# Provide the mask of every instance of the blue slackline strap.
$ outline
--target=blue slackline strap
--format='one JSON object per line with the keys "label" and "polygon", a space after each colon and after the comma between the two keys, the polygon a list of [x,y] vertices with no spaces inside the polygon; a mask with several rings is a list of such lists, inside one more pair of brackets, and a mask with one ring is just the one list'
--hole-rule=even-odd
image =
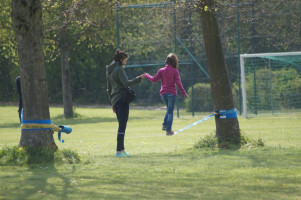
{"label": "blue slackline strap", "polygon": [[70,134],[72,132],[72,128],[68,126],[61,125],[59,126],[61,129],[58,133],[58,138],[61,143],[64,143],[64,140],[61,140],[61,132],[63,132],[67,134]]}
{"label": "blue slackline strap", "polygon": [[175,132],[174,135],[176,135],[176,134],[185,130],[202,122],[207,120],[212,117],[216,115],[214,114],[211,115],[206,117],[202,119],[187,126]]}
{"label": "blue slackline strap", "polygon": [[61,143],[64,143],[64,140],[61,140],[61,131],[59,131],[58,134],[58,138]]}
{"label": "blue slackline strap", "polygon": [[216,111],[215,114],[210,115],[202,119],[187,126],[175,132],[174,135],[175,135],[185,130],[202,122],[207,120],[212,117],[215,116],[215,118],[224,119],[238,118],[237,117],[237,110],[235,107],[234,109],[224,110]]}

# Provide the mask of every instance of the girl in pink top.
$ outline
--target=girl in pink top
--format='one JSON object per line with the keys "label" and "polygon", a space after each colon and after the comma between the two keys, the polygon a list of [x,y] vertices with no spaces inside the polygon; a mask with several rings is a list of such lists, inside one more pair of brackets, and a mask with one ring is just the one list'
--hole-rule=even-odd
{"label": "girl in pink top", "polygon": [[162,130],[166,131],[167,136],[175,134],[172,130],[173,116],[174,107],[177,93],[176,87],[178,87],[181,93],[184,97],[188,97],[188,96],[181,82],[181,80],[178,69],[177,68],[178,63],[178,59],[176,55],[172,53],[169,53],[166,59],[166,64],[164,68],[159,69],[156,75],[152,76],[147,73],[145,74],[145,78],[152,82],[156,82],[161,79],[161,85],[160,94],[163,101],[166,105],[167,109],[162,126]]}

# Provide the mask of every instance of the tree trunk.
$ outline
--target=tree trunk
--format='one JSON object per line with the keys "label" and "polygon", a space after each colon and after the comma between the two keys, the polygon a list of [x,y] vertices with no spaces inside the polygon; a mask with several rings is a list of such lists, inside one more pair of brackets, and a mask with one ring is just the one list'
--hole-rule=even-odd
{"label": "tree trunk", "polygon": [[[201,21],[203,36],[206,52],[210,78],[210,82],[214,105],[214,109],[217,111],[221,110],[232,109],[234,108],[234,104],[233,99],[230,82],[227,71],[226,64],[224,58],[222,46],[217,20],[215,13],[214,4],[214,0],[204,0],[204,8],[201,12]],[[222,140],[231,140],[236,137],[236,138],[240,138],[240,133],[238,120],[237,118],[227,119],[216,118],[216,136]]]}
{"label": "tree trunk", "polygon": [[[21,80],[21,85],[23,105],[23,120],[49,120],[50,118],[48,100],[48,91],[44,63],[42,32],[42,11],[41,0],[12,0],[12,17],[13,25],[17,42],[17,47]],[[53,138],[53,130],[22,130],[19,146],[30,146],[49,147],[53,149],[58,149]]]}
{"label": "tree trunk", "polygon": [[73,111],[72,98],[71,83],[70,78],[69,59],[69,42],[68,38],[66,34],[66,30],[64,27],[61,32],[60,50],[61,58],[61,64],[62,82],[63,96],[64,112],[64,116],[67,118],[73,117]]}

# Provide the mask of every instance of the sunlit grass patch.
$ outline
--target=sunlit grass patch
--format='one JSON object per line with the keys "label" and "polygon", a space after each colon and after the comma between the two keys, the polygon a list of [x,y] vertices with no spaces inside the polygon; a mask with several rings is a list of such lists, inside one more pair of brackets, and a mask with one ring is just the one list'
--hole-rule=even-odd
{"label": "sunlit grass patch", "polygon": [[[215,127],[215,120],[209,120],[188,129],[174,136],[165,136],[165,132],[161,130],[165,110],[136,110],[131,108],[125,139],[126,150],[133,157],[123,159],[115,158],[118,124],[116,117],[111,108],[76,108],[81,117],[65,119],[62,115],[63,107],[50,107],[52,123],[71,126],[73,130],[71,134],[63,134],[64,143],[60,143],[57,138],[57,133],[54,133],[54,139],[59,149],[53,155],[50,162],[43,164],[20,164],[0,164],[0,197],[10,200],[19,199],[56,199],[60,200],[71,199],[106,199],[110,200],[122,199],[126,200],[139,199],[213,199],[233,200],[238,199],[263,199],[296,200],[301,198],[301,166],[300,161],[301,147],[301,113],[293,113],[275,116],[271,115],[262,116],[246,119],[239,116],[240,127],[248,138],[241,137],[243,145],[238,149],[226,149],[216,148]],[[20,152],[17,146],[21,136],[16,107],[0,107],[0,149],[12,148],[7,160],[15,161]],[[195,113],[194,117],[182,110],[180,118],[174,117],[173,131],[176,131],[208,115],[208,113]],[[201,139],[208,138],[208,144],[206,148],[194,148],[195,144]],[[250,141],[260,142],[259,138],[264,143],[263,147],[251,146]]]}

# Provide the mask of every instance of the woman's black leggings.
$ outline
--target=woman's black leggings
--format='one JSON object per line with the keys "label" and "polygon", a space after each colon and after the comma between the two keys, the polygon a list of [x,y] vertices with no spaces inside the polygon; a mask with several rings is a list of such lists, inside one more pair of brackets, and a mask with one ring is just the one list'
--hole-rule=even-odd
{"label": "woman's black leggings", "polygon": [[128,119],[129,113],[129,103],[124,102],[121,100],[120,100],[114,105],[116,112],[116,114],[119,124],[117,136],[117,151],[121,151],[125,149],[124,146],[124,140],[126,127]]}

